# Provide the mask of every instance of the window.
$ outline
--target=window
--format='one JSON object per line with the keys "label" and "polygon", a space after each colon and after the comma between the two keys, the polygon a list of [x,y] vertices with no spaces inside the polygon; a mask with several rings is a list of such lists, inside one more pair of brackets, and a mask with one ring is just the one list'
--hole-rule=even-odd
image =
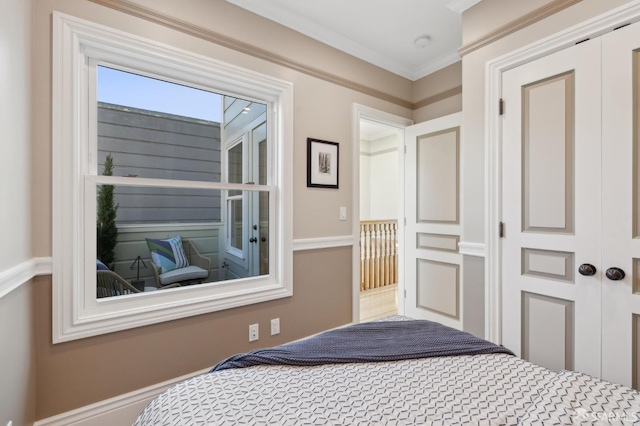
{"label": "window", "polygon": [[[290,296],[292,292],[291,220],[292,207],[291,184],[292,84],[57,13],[54,17],[53,118],[53,145],[54,343]],[[97,271],[97,259],[106,264],[108,271]],[[171,255],[162,259],[163,249]]]}

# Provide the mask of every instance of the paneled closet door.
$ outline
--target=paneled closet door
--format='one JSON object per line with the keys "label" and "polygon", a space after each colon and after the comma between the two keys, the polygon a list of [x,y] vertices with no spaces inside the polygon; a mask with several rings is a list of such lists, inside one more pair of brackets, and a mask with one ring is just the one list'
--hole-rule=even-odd
{"label": "paneled closet door", "polygon": [[615,280],[602,276],[602,377],[607,380],[637,388],[640,383],[638,376],[638,365],[640,357],[640,239],[640,130],[639,126],[640,62],[640,24],[633,24],[602,36],[602,91],[603,103],[602,111],[603,123],[602,136],[603,146],[602,153],[603,175],[602,202],[603,222],[602,269],[617,268],[625,272],[624,278]]}
{"label": "paneled closet door", "polygon": [[502,243],[502,343],[521,357],[553,370],[570,369],[600,377],[601,277],[604,272],[600,266],[601,250],[601,215],[600,210],[601,178],[601,104],[600,39],[594,39],[518,67],[503,74],[503,97],[505,105],[502,127],[502,216],[504,224],[504,237]]}

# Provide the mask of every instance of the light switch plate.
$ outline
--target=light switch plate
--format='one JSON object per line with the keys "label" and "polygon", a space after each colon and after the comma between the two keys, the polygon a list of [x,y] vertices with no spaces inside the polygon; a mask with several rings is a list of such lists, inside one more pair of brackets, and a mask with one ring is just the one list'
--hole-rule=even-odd
{"label": "light switch plate", "polygon": [[347,208],[345,207],[340,207],[340,219],[341,221],[345,221],[347,218]]}

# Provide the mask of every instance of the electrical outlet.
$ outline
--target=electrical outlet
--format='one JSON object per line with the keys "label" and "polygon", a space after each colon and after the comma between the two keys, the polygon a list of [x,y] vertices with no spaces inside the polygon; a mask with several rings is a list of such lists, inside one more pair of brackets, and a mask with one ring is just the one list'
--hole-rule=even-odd
{"label": "electrical outlet", "polygon": [[253,324],[249,326],[249,342],[251,342],[255,341],[259,339],[259,324]]}
{"label": "electrical outlet", "polygon": [[279,318],[276,318],[271,320],[271,336],[276,335],[280,333],[280,322]]}

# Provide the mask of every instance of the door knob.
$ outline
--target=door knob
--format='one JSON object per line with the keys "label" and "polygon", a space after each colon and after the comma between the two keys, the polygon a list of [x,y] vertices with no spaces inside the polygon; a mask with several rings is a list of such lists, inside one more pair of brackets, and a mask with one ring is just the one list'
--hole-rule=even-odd
{"label": "door knob", "polygon": [[253,238],[250,238],[249,242],[252,243],[257,243],[257,238],[255,237],[251,237]]}
{"label": "door knob", "polygon": [[614,281],[618,280],[622,280],[625,276],[625,272],[621,269],[616,267],[612,267],[612,268],[607,269],[606,274],[607,278]]}
{"label": "door knob", "polygon": [[581,265],[580,264],[578,271],[581,275],[586,276],[593,276],[596,272],[597,271],[596,267],[590,264],[586,263]]}

